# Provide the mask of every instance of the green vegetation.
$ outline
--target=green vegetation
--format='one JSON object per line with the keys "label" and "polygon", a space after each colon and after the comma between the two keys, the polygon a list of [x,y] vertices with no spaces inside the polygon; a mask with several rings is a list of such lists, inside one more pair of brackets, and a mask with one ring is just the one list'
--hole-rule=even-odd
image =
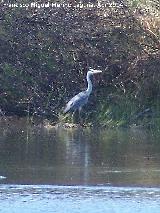
{"label": "green vegetation", "polygon": [[[99,2],[103,5],[102,1],[80,1],[84,4],[82,8],[74,7],[79,1],[74,1],[69,8],[67,5],[69,1],[64,1],[67,6],[56,7],[20,7],[20,3],[32,3],[28,1],[19,0],[17,8],[0,2],[0,93],[0,108],[3,115],[33,116],[41,118],[42,120],[46,118],[56,123],[61,119],[65,121],[62,117],[63,108],[68,100],[83,89],[86,85],[85,77],[88,67],[99,68],[103,71],[103,75],[97,77],[94,81],[94,91],[87,106],[83,115],[85,123],[100,124],[104,126],[115,127],[137,125],[160,128],[160,100],[159,96],[160,92],[160,33],[159,29],[160,23],[159,5],[158,1],[147,1],[125,0],[120,3],[116,1],[106,1],[105,7],[100,7],[96,6]],[[88,2],[93,3],[94,7],[89,8],[86,6]]]}

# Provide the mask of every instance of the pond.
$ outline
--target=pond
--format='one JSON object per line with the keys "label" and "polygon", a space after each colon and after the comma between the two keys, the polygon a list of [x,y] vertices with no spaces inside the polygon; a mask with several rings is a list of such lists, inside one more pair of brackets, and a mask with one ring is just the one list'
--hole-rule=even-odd
{"label": "pond", "polygon": [[117,130],[112,130],[93,128],[74,128],[70,129],[58,128],[45,128],[40,125],[28,125],[26,120],[20,119],[15,121],[7,119],[0,123],[0,195],[0,212],[6,213],[13,212],[21,212],[40,213],[44,211],[49,212],[74,212],[93,212],[122,213],[139,212],[145,213],[150,212],[159,213],[160,209],[160,146],[158,133],[153,132],[136,128]]}

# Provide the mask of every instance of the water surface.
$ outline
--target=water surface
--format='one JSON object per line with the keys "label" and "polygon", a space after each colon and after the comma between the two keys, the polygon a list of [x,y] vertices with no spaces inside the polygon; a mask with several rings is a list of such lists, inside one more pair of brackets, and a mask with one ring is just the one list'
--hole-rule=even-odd
{"label": "water surface", "polygon": [[61,128],[57,129],[47,129],[40,126],[29,126],[22,120],[20,120],[15,123],[8,123],[0,127],[0,176],[5,177],[0,179],[2,183],[17,184],[38,184],[73,185],[96,185],[129,186],[159,186],[160,182],[160,144],[157,139],[151,132],[137,129],[110,130],[104,129],[85,129],[81,128],[77,129],[65,129]]}
{"label": "water surface", "polygon": [[21,120],[14,122],[1,122],[0,131],[0,191],[1,195],[0,200],[0,212],[7,213],[11,212],[12,205],[12,212],[35,212],[40,213],[44,211],[51,212],[69,212],[114,212],[119,212],[128,213],[132,212],[153,213],[159,213],[160,209],[160,146],[158,134],[149,131],[137,129],[110,130],[104,129],[65,129],[61,128],[55,129],[48,129],[41,126],[28,125],[27,121]]}

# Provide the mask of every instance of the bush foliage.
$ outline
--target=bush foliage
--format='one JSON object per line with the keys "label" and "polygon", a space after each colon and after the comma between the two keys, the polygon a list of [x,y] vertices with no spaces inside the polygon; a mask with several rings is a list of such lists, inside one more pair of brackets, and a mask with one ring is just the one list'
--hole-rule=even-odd
{"label": "bush foliage", "polygon": [[[157,121],[156,126],[160,120],[158,116],[159,109],[160,74],[159,70],[160,64],[160,33],[159,28],[160,24],[159,9],[159,5],[158,1],[138,1],[134,0],[122,1],[80,1],[84,4],[82,8],[74,7],[79,1],[63,1],[65,5],[58,7],[43,7],[39,0],[36,7],[20,7],[21,3],[31,5],[31,1],[27,1],[19,0],[16,6],[1,3],[0,12],[0,42],[1,46],[0,55],[0,108],[3,113],[7,115],[16,115],[23,116],[28,114],[48,118],[57,121],[62,110],[68,100],[74,95],[82,90],[86,85],[85,75],[89,67],[103,69],[103,74],[94,79],[94,91],[86,108],[87,117],[85,122],[92,122],[101,123],[104,125],[123,125],[142,122],[153,124],[153,119]],[[98,7],[98,3],[102,5],[105,3],[105,7]],[[88,7],[91,3],[95,7]]]}

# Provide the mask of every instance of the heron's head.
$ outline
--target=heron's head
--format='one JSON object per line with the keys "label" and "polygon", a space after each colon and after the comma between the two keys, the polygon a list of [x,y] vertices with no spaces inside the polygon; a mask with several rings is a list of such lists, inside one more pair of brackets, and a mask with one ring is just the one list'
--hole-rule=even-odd
{"label": "heron's head", "polygon": [[103,72],[101,70],[97,70],[93,69],[90,68],[87,74],[91,75],[101,73]]}

